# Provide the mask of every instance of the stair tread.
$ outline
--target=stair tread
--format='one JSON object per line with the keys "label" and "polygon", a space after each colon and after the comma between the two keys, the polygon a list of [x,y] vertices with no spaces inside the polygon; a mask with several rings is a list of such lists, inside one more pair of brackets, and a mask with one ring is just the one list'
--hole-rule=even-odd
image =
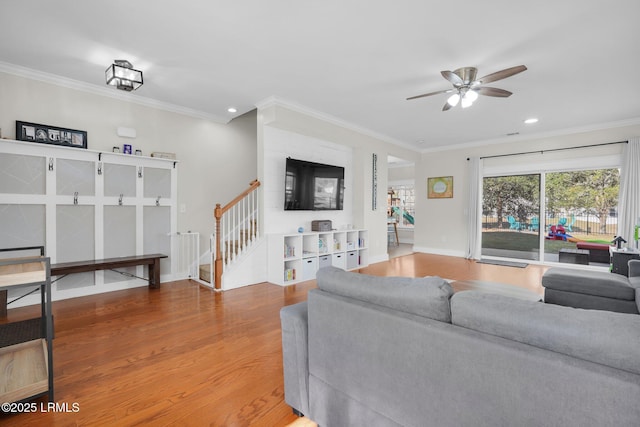
{"label": "stair tread", "polygon": [[200,280],[203,280],[209,283],[210,283],[210,280],[211,266],[207,264],[204,264],[199,266],[199,276]]}

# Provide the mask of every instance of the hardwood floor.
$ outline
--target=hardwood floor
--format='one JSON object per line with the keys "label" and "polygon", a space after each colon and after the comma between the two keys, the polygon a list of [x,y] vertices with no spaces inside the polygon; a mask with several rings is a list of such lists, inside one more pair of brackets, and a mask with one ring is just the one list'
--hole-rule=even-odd
{"label": "hardwood floor", "polygon": [[[525,268],[506,267],[488,264],[482,264],[462,258],[416,253],[409,255],[401,256],[382,263],[376,263],[360,270],[363,273],[381,276],[393,276],[420,277],[430,275],[436,275],[446,279],[461,280],[475,280],[510,284],[527,289],[542,295],[543,291],[541,284],[542,275],[549,267],[531,264]],[[455,291],[463,290],[454,287]]]}
{"label": "hardwood floor", "polygon": [[[314,281],[286,287],[265,283],[216,294],[192,281],[164,282],[159,290],[140,288],[54,302],[55,325],[54,358],[55,398],[58,404],[66,404],[71,412],[42,412],[0,415],[0,425],[25,426],[60,425],[124,426],[137,425],[285,426],[298,420],[284,402],[279,311],[281,307],[305,300],[308,290],[315,287]],[[417,276],[434,275],[457,280],[479,280],[513,284],[541,293],[540,278],[546,267],[531,265],[524,269],[481,264],[459,258],[413,253],[364,268],[360,272],[383,276]],[[9,309],[8,321],[13,321],[38,315],[39,306]],[[43,398],[36,403],[47,406]],[[73,413],[74,403],[79,410]]]}

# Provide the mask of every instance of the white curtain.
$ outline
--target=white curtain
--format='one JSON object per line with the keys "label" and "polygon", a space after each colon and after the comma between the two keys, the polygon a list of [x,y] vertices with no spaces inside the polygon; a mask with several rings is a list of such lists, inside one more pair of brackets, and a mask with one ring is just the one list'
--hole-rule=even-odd
{"label": "white curtain", "polygon": [[630,139],[623,150],[620,184],[618,219],[618,226],[617,235],[622,237],[628,242],[626,246],[631,247],[635,247],[634,234],[634,229],[640,215],[640,137],[635,137]]}
{"label": "white curtain", "polygon": [[467,246],[465,258],[469,259],[480,259],[481,253],[481,219],[482,205],[481,201],[482,193],[482,160],[478,157],[473,157],[468,160],[469,173],[468,199],[467,232]]}

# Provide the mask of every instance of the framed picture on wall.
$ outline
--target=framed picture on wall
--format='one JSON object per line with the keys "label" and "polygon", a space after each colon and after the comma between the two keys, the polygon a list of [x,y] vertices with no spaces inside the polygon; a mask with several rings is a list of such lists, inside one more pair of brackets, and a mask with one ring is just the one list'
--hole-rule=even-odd
{"label": "framed picture on wall", "polygon": [[16,139],[20,141],[24,141],[66,146],[87,149],[87,131],[69,129],[52,126],[20,121],[16,121]]}
{"label": "framed picture on wall", "polygon": [[427,179],[428,198],[453,198],[453,176],[447,176],[445,177],[432,177]]}

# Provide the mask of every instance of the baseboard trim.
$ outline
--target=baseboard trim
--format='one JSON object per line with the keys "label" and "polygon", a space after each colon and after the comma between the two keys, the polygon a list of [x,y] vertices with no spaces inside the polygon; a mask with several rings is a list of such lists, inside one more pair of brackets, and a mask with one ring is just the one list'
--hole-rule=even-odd
{"label": "baseboard trim", "polygon": [[463,258],[465,257],[465,253],[462,251],[442,249],[440,248],[435,248],[423,247],[414,245],[413,249],[415,253],[416,252],[431,254],[438,255],[451,256]]}
{"label": "baseboard trim", "polygon": [[373,264],[381,262],[384,262],[389,260],[389,258],[388,254],[383,254],[385,255],[373,256],[369,259],[369,264]]}

